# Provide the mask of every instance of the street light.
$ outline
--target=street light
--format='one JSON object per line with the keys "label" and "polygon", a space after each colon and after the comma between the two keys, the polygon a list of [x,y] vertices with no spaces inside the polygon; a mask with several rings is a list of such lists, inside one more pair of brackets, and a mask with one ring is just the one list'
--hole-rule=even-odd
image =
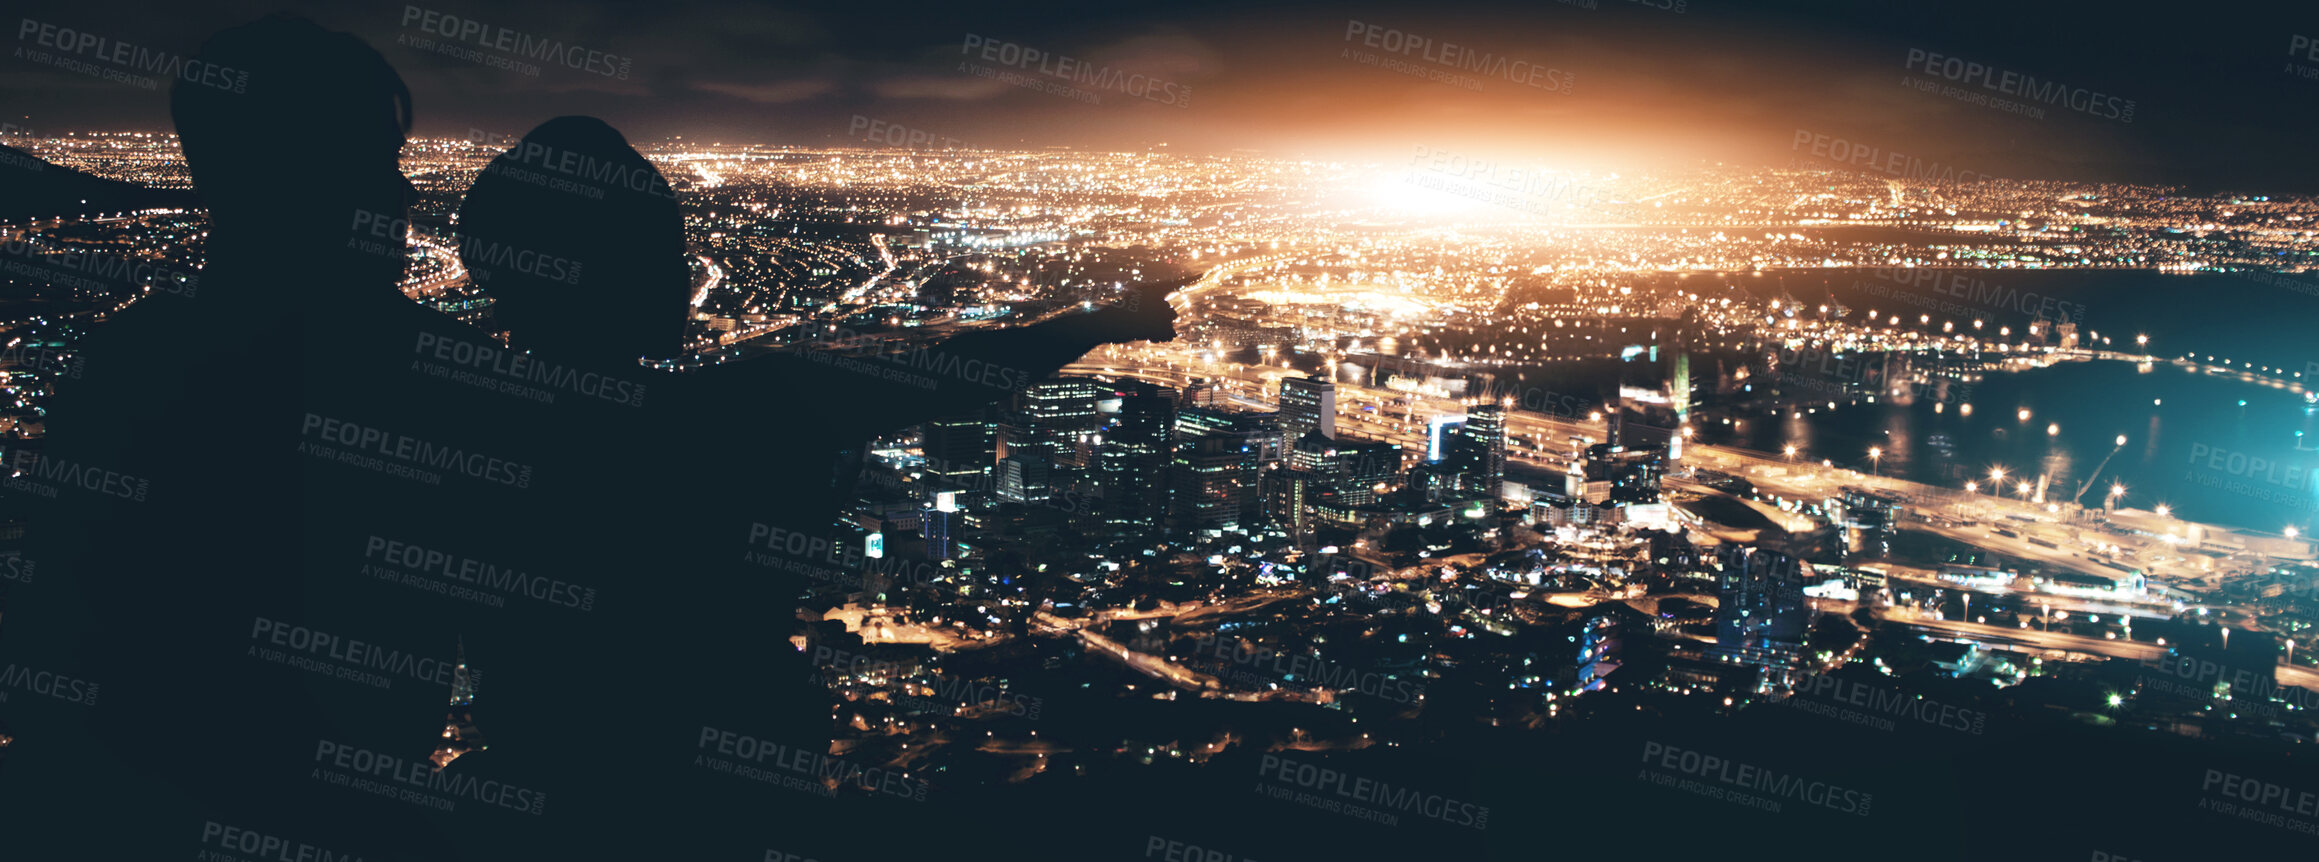
{"label": "street light", "polygon": [[1881,451],[1880,447],[1872,447],[1868,450],[1868,454],[1872,462],[1872,470],[1874,470],[1876,475],[1880,475],[1880,465]]}

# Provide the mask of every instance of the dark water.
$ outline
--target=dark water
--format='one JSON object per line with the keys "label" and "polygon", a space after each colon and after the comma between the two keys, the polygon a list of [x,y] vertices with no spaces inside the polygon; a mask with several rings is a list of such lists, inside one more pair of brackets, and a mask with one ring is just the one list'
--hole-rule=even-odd
{"label": "dark water", "polygon": [[[1932,400],[1850,404],[1797,417],[1758,415],[1733,426],[1704,422],[1703,438],[1770,452],[1797,445],[1800,456],[1873,470],[1867,449],[1879,447],[1883,472],[1954,488],[1975,479],[1986,491],[1991,467],[2004,467],[2008,494],[2018,480],[2049,477],[2048,501],[2066,500],[2100,470],[2082,501],[2097,505],[2114,482],[2126,486],[2125,505],[2144,508],[2166,503],[2181,517],[2271,531],[2291,525],[2308,532],[2319,515],[2319,499],[2308,480],[2319,464],[2319,418],[2302,395],[2282,387],[2168,366],[2098,360],[2012,373],[1990,371],[1965,397],[1936,408]],[[2187,353],[2285,369],[2262,376],[2294,382],[2319,351],[2310,334],[2319,318],[2319,284],[2291,276],[2172,276],[2135,272],[2032,273],[2002,271],[1971,274],[2025,293],[2082,306],[2085,330],[2111,337],[2113,349],[2131,352],[2135,334],[2150,335],[2150,352],[2166,359]],[[1788,295],[1812,303],[1830,295],[1848,304],[1870,293],[1873,276],[1855,274],[1783,280]],[[1989,328],[2006,319],[2018,328],[2027,318],[2018,299],[2007,308],[1985,308]],[[1915,318],[1896,298],[1899,285],[1884,279],[1882,294],[1865,298]],[[1939,302],[1960,303],[1954,295],[1925,291]]]}

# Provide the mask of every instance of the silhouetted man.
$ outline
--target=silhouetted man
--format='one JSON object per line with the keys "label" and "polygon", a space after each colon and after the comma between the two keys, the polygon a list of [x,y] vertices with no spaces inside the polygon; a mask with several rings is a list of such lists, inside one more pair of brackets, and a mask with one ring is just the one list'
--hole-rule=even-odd
{"label": "silhouetted man", "polygon": [[4,643],[9,659],[88,683],[102,693],[76,710],[27,708],[10,711],[17,737],[0,805],[11,812],[10,858],[159,858],[197,851],[207,824],[223,823],[276,835],[364,838],[340,851],[403,859],[432,844],[418,810],[315,779],[317,741],[335,736],[301,673],[258,632],[271,620],[300,620],[301,435],[308,335],[339,323],[355,297],[393,294],[403,261],[355,245],[347,227],[368,214],[400,214],[410,189],[395,167],[409,117],[409,96],[382,58],[354,38],[293,19],[271,18],[220,33],[203,46],[202,59],[248,73],[242,89],[181,81],[171,99],[188,165],[211,223],[198,296],[142,301],[89,336],[85,377],[57,398],[52,445],[31,474],[60,482],[55,501],[30,524],[27,555],[41,561],[43,577],[17,596]]}
{"label": "silhouetted man", "polygon": [[[506,520],[513,546],[565,558],[550,568],[601,588],[598,612],[618,635],[579,645],[590,652],[514,669],[496,664],[494,687],[528,686],[580,695],[560,707],[540,698],[479,704],[477,720],[496,734],[489,756],[527,763],[521,771],[566,769],[596,780],[605,792],[570,804],[601,803],[607,820],[691,825],[624,837],[636,851],[678,848],[708,856],[763,846],[752,822],[791,830],[828,815],[791,791],[713,771],[703,760],[731,759],[728,743],[738,734],[817,757],[828,751],[832,702],[790,639],[806,577],[745,560],[772,535],[799,534],[798,551],[772,548],[772,556],[837,571],[853,553],[835,524],[843,491],[851,491],[850,459],[840,454],[875,435],[997,400],[1105,343],[1174,337],[1165,285],[1142,288],[1137,302],[1019,328],[959,335],[904,360],[776,354],[673,373],[642,371],[639,358],[677,358],[693,294],[677,197],[659,173],[610,127],[592,118],[566,117],[546,122],[480,174],[460,210],[457,231],[468,267],[492,295],[512,346],[613,379],[644,384],[640,406],[598,397],[578,400],[587,426],[577,434],[540,436],[536,493],[553,511],[528,510]],[[562,743],[517,747],[504,734],[559,730]],[[575,746],[593,752],[581,761],[556,761]]]}

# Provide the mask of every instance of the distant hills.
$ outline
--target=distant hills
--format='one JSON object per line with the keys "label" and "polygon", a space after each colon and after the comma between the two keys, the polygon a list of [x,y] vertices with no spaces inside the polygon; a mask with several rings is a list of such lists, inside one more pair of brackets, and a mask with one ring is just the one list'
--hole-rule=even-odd
{"label": "distant hills", "polygon": [[20,219],[30,217],[69,216],[152,208],[199,208],[199,198],[190,190],[148,188],[137,184],[104,178],[48,162],[22,149],[0,145],[0,219]]}

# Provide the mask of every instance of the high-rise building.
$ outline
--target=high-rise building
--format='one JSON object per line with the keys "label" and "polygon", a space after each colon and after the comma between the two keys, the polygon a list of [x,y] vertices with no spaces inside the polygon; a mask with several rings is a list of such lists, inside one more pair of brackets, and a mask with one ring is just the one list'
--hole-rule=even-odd
{"label": "high-rise building", "polygon": [[1727,545],[1721,554],[1722,570],[1718,578],[1717,653],[1735,661],[1781,665],[1799,653],[1809,621],[1809,609],[1805,601],[1802,565],[1795,556],[1759,548]]}
{"label": "high-rise building", "polygon": [[1891,540],[1898,523],[1899,499],[1892,495],[1858,487],[1844,488],[1842,503],[1844,515],[1842,523],[1847,533],[1846,549],[1849,555],[1865,559],[1880,558],[1889,555]]}
{"label": "high-rise building", "polygon": [[1106,525],[1130,530],[1159,528],[1167,513],[1168,469],[1171,461],[1176,413],[1172,394],[1153,384],[1132,381],[1121,384],[1098,403],[1103,426],[1094,437],[1090,475],[1093,497]]}
{"label": "high-rise building", "polygon": [[449,700],[450,709],[443,734],[430,758],[438,772],[464,754],[488,749],[488,744],[473,719],[473,710],[476,693],[475,677],[465,661],[463,637],[458,644],[457,662],[454,668],[452,691]]}
{"label": "high-rise building", "polygon": [[1171,472],[1171,522],[1176,530],[1237,529],[1249,523],[1260,467],[1257,439],[1266,426],[1278,427],[1264,414],[1238,413],[1199,407],[1187,407],[1177,413]]}
{"label": "high-rise building", "polygon": [[1608,442],[1587,447],[1584,474],[1588,483],[1607,483],[1607,501],[1614,503],[1637,504],[1655,503],[1660,500],[1661,481],[1666,470],[1666,451],[1658,448],[1632,449]]}
{"label": "high-rise building", "polygon": [[1289,454],[1288,469],[1315,477],[1322,487],[1337,492],[1340,501],[1348,505],[1365,505],[1376,500],[1376,485],[1394,483],[1400,472],[1400,448],[1392,442],[1353,439],[1331,440],[1314,431],[1300,437]]}
{"label": "high-rise building", "polygon": [[1336,391],[1334,380],[1316,377],[1285,378],[1281,381],[1280,406],[1281,422],[1287,439],[1291,441],[1300,440],[1307,432],[1318,431],[1324,438],[1336,438]]}
{"label": "high-rise building", "polygon": [[1483,405],[1472,409],[1451,443],[1448,462],[1465,476],[1461,490],[1494,499],[1501,497],[1506,467],[1506,424],[1504,408],[1496,405]]}
{"label": "high-rise building", "polygon": [[1019,454],[1011,453],[997,464],[997,478],[994,484],[997,495],[1001,500],[1019,503],[1033,503],[1046,501],[1053,495],[1055,472],[1052,462],[1047,456],[1029,450]]}
{"label": "high-rise building", "polygon": [[922,514],[920,520],[920,531],[925,540],[928,559],[937,561],[951,559],[954,555],[955,547],[952,536],[959,520],[959,514],[957,502],[958,492],[945,490],[936,492],[933,500]]}
{"label": "high-rise building", "polygon": [[1086,378],[1061,377],[1031,384],[1018,392],[1016,414],[1008,429],[1007,454],[1024,450],[1044,455],[1057,464],[1080,467],[1080,441],[1098,427],[1097,400],[1111,392],[1102,384]]}
{"label": "high-rise building", "polygon": [[1209,378],[1193,378],[1183,389],[1182,407],[1201,407],[1208,408],[1217,407],[1223,398],[1223,394],[1215,381]]}
{"label": "high-rise building", "polygon": [[922,450],[927,462],[927,472],[937,487],[955,489],[977,489],[988,487],[989,474],[996,461],[996,422],[983,411],[971,414],[930,420],[921,426]]}

